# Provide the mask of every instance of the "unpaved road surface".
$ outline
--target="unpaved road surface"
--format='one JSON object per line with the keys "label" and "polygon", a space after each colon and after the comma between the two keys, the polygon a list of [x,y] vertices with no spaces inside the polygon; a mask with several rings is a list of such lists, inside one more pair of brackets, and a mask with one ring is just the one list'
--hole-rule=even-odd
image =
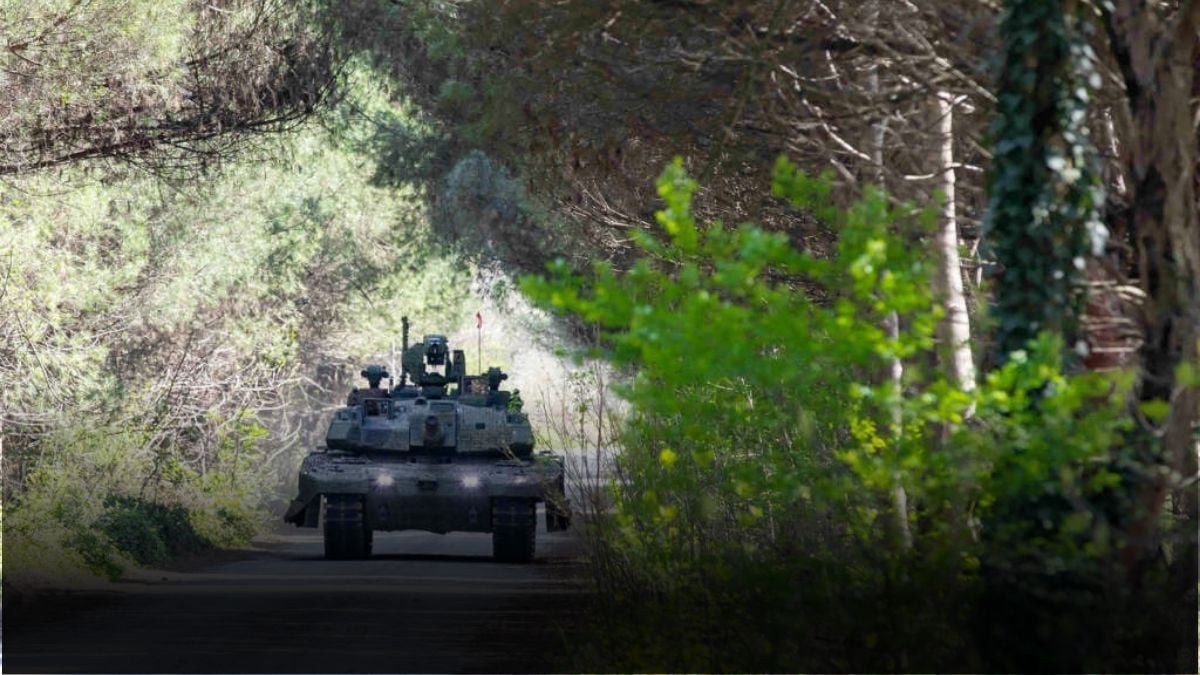
{"label": "unpaved road surface", "polygon": [[183,571],[154,572],[92,590],[58,594],[5,616],[3,642],[4,672],[323,673],[360,672],[553,672],[571,669],[563,634],[579,617],[583,594],[577,542],[569,533],[550,533],[538,532],[538,560],[527,565],[493,563],[489,534],[375,533],[375,557],[365,561],[324,561],[319,531],[301,530],[266,538],[249,551]]}

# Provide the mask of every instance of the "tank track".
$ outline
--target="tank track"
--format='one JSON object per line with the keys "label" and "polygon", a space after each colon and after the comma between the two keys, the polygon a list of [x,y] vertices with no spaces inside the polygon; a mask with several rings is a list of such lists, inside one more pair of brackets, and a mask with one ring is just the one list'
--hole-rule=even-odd
{"label": "tank track", "polygon": [[531,561],[534,557],[536,545],[536,501],[528,499],[499,498],[492,501],[492,528],[493,556],[497,561],[522,563]]}
{"label": "tank track", "polygon": [[362,559],[370,556],[372,547],[372,531],[366,526],[363,499],[357,495],[327,495],[325,501],[324,524],[324,551],[326,559]]}

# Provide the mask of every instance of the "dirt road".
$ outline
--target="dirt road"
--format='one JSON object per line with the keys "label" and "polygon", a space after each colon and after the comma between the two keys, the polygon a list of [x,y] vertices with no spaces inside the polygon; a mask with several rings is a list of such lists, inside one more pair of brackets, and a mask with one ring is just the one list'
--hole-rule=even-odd
{"label": "dirt road", "polygon": [[238,560],[207,564],[188,571],[156,572],[91,591],[67,594],[30,612],[5,612],[2,666],[6,672],[243,672],[247,673],[376,672],[552,672],[571,667],[562,647],[564,630],[578,617],[582,592],[576,542],[569,534],[550,534],[539,531],[537,562],[527,565],[493,563],[489,534],[376,533],[374,558],[364,561],[325,561],[319,532],[306,529],[264,539]]}

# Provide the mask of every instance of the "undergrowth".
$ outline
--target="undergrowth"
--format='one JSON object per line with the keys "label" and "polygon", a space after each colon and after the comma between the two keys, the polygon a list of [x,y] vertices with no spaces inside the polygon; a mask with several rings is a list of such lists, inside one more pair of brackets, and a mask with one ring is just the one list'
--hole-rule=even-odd
{"label": "undergrowth", "polygon": [[[557,262],[547,276],[524,279],[524,289],[544,306],[596,327],[600,338],[595,352],[632,375],[617,391],[629,405],[610,488],[612,508],[594,509],[588,538],[597,593],[594,625],[580,649],[582,670],[654,671],[1173,670],[1195,658],[1195,615],[1195,573],[1166,558],[1131,577],[1120,552],[1137,543],[1126,527],[1139,506],[1133,496],[1148,468],[1128,450],[1130,373],[1071,373],[1060,337],[1044,333],[969,388],[958,388],[938,366],[937,324],[944,315],[930,282],[933,262],[920,244],[932,229],[934,213],[869,190],[847,210],[833,207],[828,177],[809,177],[781,158],[771,186],[775,195],[827,223],[840,237],[834,256],[820,259],[793,247],[786,237],[749,225],[700,224],[691,215],[691,197],[699,187],[676,161],[659,180],[661,238],[638,234],[642,258],[625,272],[600,263],[585,275]],[[1169,513],[1160,520],[1167,539],[1190,540]],[[905,372],[899,386],[888,374],[897,360]],[[896,336],[884,328],[896,316],[902,329]]]}

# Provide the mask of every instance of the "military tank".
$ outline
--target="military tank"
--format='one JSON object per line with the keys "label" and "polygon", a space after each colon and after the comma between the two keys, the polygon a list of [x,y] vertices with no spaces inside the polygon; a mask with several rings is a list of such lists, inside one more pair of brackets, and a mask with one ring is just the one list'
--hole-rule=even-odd
{"label": "military tank", "polygon": [[369,558],[374,532],[413,529],[442,533],[456,531],[491,532],[494,558],[508,562],[527,562],[534,557],[536,534],[536,506],[544,502],[547,531],[562,531],[570,526],[570,509],[565,497],[563,459],[546,452],[535,453],[533,431],[516,395],[500,388],[507,375],[499,367],[469,376],[463,351],[451,350],[444,335],[425,335],[421,342],[410,346],[408,317],[403,318],[402,375],[396,387],[385,366],[369,365],[360,373],[369,386],[351,390],[346,405],[333,413],[324,446],[306,456],[299,471],[299,491],[283,519],[299,527],[323,527],[325,558],[335,559]]}

